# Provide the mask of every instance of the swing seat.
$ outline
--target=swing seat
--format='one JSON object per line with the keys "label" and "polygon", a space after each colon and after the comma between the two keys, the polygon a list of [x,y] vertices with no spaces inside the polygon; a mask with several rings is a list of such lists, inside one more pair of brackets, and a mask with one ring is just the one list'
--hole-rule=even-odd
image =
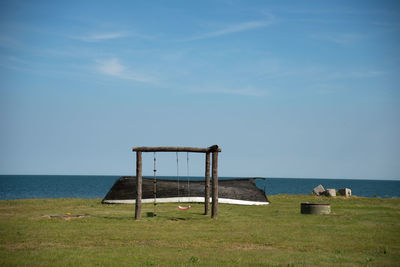
{"label": "swing seat", "polygon": [[183,210],[187,210],[191,208],[191,206],[190,205],[186,207],[180,206],[179,204],[178,209]]}

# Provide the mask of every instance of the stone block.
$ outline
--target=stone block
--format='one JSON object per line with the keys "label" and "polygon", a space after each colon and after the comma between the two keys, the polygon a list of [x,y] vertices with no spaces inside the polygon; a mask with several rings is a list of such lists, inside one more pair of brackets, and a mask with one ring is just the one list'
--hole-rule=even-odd
{"label": "stone block", "polygon": [[327,189],[324,191],[324,195],[330,197],[336,197],[336,189]]}
{"label": "stone block", "polygon": [[313,189],[312,193],[318,196],[322,195],[323,194],[325,190],[323,186],[321,185],[319,185]]}
{"label": "stone block", "polygon": [[343,188],[338,190],[338,194],[342,196],[349,197],[352,195],[351,190],[352,189],[347,188]]}

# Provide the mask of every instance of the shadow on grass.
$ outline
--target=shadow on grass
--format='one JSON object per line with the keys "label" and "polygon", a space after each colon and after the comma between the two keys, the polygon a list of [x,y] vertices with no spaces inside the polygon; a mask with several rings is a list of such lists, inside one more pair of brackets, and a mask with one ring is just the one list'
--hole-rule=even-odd
{"label": "shadow on grass", "polygon": [[118,221],[127,220],[134,220],[134,216],[105,216],[95,215],[90,217],[101,219],[118,220]]}
{"label": "shadow on grass", "polygon": [[[175,221],[188,221],[192,219],[192,218],[177,217],[171,216],[161,216],[152,212],[147,212],[145,217],[144,215],[142,218],[142,219],[147,218],[152,218],[156,219],[158,216],[158,218],[162,218],[166,220]],[[130,216],[121,216],[115,215],[117,216],[113,216],[105,215],[107,216],[97,215],[91,215],[91,217],[100,219],[104,219],[120,221],[125,220],[135,220],[135,219],[134,215]]]}
{"label": "shadow on grass", "polygon": [[178,217],[171,217],[166,219],[169,219],[167,220],[176,221],[180,221],[191,220],[188,218],[184,218],[180,217],[176,218]]}

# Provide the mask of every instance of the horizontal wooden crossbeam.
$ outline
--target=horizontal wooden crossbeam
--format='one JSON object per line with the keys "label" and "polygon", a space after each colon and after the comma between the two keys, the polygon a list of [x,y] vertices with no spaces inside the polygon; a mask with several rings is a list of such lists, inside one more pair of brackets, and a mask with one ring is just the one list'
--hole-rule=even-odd
{"label": "horizontal wooden crossbeam", "polygon": [[168,147],[163,146],[159,147],[134,147],[133,146],[132,151],[149,152],[193,152],[198,153],[217,152],[221,152],[221,149],[217,146],[219,145],[214,145],[206,148],[186,147],[174,147],[166,146]]}

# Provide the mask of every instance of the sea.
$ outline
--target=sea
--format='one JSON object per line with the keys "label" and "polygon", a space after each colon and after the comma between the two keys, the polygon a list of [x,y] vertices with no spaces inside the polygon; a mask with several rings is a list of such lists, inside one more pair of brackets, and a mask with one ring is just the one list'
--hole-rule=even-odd
{"label": "sea", "polygon": [[[77,175],[0,175],[0,200],[28,199],[35,198],[104,198],[107,193],[120,176]],[[297,195],[300,194],[310,194],[313,188],[321,184],[326,188],[350,188],[353,195],[367,197],[391,198],[396,197],[400,197],[400,180],[371,180],[349,179],[297,178],[259,178],[255,180],[257,187],[263,190],[265,189],[266,195],[289,194]],[[167,176],[162,176],[157,179],[174,180],[177,177]],[[189,180],[201,180],[205,177],[190,177]],[[231,179],[234,177],[219,177],[219,179]],[[180,179],[187,181],[187,178]]]}

